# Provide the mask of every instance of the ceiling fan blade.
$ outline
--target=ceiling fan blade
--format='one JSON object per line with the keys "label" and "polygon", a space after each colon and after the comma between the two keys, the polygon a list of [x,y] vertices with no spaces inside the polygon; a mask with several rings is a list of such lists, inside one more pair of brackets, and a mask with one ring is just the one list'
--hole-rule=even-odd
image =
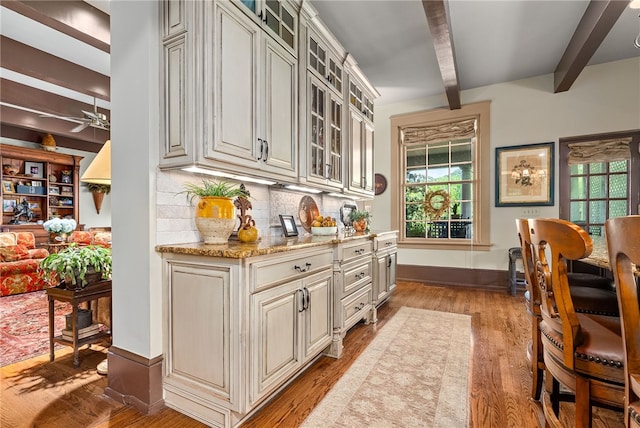
{"label": "ceiling fan blade", "polygon": [[97,119],[99,118],[97,114],[93,112],[89,112],[84,110],[81,110],[84,115],[89,118],[93,119]]}
{"label": "ceiling fan blade", "polygon": [[74,132],[75,133],[79,132],[83,130],[89,126],[89,123],[83,123],[79,125],[71,130],[70,132]]}

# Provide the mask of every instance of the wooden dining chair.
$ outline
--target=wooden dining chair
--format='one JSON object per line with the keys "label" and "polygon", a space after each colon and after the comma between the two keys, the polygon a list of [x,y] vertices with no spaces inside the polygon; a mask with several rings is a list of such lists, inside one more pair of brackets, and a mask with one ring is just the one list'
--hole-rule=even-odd
{"label": "wooden dining chair", "polygon": [[533,257],[541,301],[541,318],[540,327],[547,384],[542,401],[547,426],[563,427],[559,417],[560,401],[563,397],[560,393],[560,384],[575,395],[575,427],[591,427],[592,404],[622,410],[624,403],[624,386],[623,345],[620,333],[620,318],[576,312],[570,293],[567,272],[567,261],[581,259],[591,254],[593,244],[588,234],[575,224],[559,219],[529,219],[531,241],[534,248]]}
{"label": "wooden dining chair", "polygon": [[[543,382],[544,364],[539,326],[541,318],[540,304],[541,302],[532,250],[531,238],[528,219],[516,219],[516,226],[520,243],[524,270],[525,288],[525,303],[526,309],[531,318],[531,332],[532,336],[527,346],[527,357],[531,365],[532,381],[531,398],[539,401]],[[618,316],[617,297],[608,280],[593,274],[579,274],[567,273],[571,298],[576,312],[595,315]]]}
{"label": "wooden dining chair", "polygon": [[640,302],[638,294],[638,278],[634,276],[634,264],[640,268],[640,215],[615,218],[607,220],[605,226],[610,264],[616,284],[624,344],[625,390],[625,424],[627,428],[634,427],[640,427]]}
{"label": "wooden dining chair", "polygon": [[525,301],[527,311],[531,318],[531,332],[532,336],[527,347],[527,357],[531,365],[532,381],[531,398],[539,401],[542,389],[544,368],[543,353],[539,327],[541,319],[540,300],[540,293],[535,272],[529,226],[527,219],[516,219],[516,225],[521,246],[522,257],[524,272],[526,292]]}

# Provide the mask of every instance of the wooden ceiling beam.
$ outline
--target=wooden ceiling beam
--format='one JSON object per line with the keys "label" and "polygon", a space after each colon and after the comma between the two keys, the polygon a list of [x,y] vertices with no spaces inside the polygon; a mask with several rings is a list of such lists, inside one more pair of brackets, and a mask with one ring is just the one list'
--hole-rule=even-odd
{"label": "wooden ceiling beam", "polygon": [[554,93],[564,92],[570,88],[612,28],[628,4],[629,0],[591,0],[567,47],[554,72]]}
{"label": "wooden ceiling beam", "polygon": [[454,45],[449,17],[447,0],[422,0],[428,24],[432,37],[438,63],[450,109],[452,110],[461,108],[459,83],[458,79]]}
{"label": "wooden ceiling beam", "polygon": [[2,35],[0,41],[2,48],[0,52],[0,62],[3,68],[82,93],[94,97],[110,101],[110,77],[24,44]]}
{"label": "wooden ceiling beam", "polygon": [[70,36],[110,54],[110,16],[91,5],[81,0],[50,0],[42,1],[32,0],[28,1],[8,0],[1,0],[0,4],[5,7],[24,16]]}

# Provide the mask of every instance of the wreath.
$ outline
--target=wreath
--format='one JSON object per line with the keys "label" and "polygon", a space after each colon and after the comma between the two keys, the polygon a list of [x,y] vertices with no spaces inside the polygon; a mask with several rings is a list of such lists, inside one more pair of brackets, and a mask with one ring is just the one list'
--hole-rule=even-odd
{"label": "wreath", "polygon": [[434,191],[428,191],[425,196],[423,207],[426,215],[432,220],[437,220],[446,212],[449,207],[450,203],[450,195],[444,190],[438,190]]}

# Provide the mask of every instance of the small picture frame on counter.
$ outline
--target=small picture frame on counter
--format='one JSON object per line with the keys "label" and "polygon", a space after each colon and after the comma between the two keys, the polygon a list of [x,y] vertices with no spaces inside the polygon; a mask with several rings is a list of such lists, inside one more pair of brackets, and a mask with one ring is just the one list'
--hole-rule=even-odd
{"label": "small picture frame on counter", "polygon": [[288,238],[289,237],[294,237],[298,236],[298,233],[294,217],[291,215],[279,215],[280,220],[282,227],[283,235]]}

